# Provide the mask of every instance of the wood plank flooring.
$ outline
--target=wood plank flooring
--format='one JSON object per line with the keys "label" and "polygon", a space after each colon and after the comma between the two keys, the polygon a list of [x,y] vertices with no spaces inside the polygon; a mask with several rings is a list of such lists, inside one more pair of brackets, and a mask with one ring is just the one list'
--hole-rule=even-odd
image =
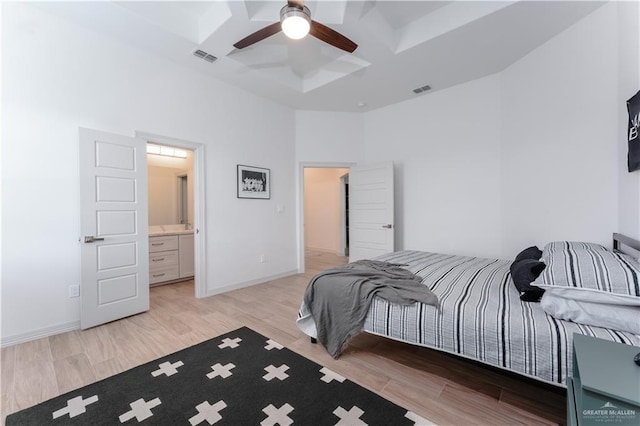
{"label": "wood plank flooring", "polygon": [[315,345],[294,325],[296,316],[308,279],[319,271],[347,262],[346,258],[324,253],[308,252],[306,262],[307,272],[247,288],[203,299],[195,299],[193,281],[151,288],[151,308],[149,312],[83,331],[74,331],[1,349],[0,354],[1,367],[0,380],[2,425],[8,414],[240,327],[247,326],[281,343],[304,356],[330,368],[353,381],[412,411],[440,425],[466,425],[565,424],[565,390],[513,375],[447,354],[398,342],[364,333],[353,339],[347,351],[336,361],[319,344]]}

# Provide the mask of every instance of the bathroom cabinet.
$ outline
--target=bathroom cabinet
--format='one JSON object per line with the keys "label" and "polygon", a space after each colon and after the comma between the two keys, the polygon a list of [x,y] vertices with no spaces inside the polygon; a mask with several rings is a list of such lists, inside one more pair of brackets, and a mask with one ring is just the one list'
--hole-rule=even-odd
{"label": "bathroom cabinet", "polygon": [[168,282],[191,278],[194,274],[194,244],[193,233],[188,234],[149,236],[149,281],[150,285],[164,284]]}
{"label": "bathroom cabinet", "polygon": [[180,278],[190,277],[194,276],[194,237],[193,233],[189,234],[185,234],[179,235],[179,274]]}

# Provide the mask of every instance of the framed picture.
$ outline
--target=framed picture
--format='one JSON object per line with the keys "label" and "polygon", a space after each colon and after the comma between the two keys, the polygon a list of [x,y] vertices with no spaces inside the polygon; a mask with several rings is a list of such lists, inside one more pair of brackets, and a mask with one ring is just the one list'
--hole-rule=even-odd
{"label": "framed picture", "polygon": [[270,169],[241,165],[237,165],[237,198],[260,199],[270,199]]}

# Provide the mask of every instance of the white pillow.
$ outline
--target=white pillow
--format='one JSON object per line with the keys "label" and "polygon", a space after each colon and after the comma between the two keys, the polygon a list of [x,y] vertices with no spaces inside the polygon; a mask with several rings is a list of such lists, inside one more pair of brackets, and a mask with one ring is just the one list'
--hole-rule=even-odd
{"label": "white pillow", "polygon": [[637,305],[628,305],[600,303],[582,300],[570,299],[555,295],[553,292],[546,291],[541,300],[540,305],[545,312],[555,318],[582,324],[629,332],[636,334],[640,334],[640,299]]}
{"label": "white pillow", "polygon": [[545,290],[545,294],[549,294],[554,296],[572,300],[611,305],[634,306],[640,307],[640,297],[606,292],[590,289],[570,287],[565,287],[542,284],[538,285]]}

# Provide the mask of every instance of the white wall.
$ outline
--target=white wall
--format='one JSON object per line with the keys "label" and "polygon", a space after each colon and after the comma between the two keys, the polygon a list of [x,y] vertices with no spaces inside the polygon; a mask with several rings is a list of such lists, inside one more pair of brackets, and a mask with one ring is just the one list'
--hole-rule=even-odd
{"label": "white wall", "polygon": [[627,100],[640,89],[640,36],[640,2],[617,2],[618,34],[618,99],[617,105],[618,119],[616,125],[619,130],[618,141],[619,150],[617,160],[619,171],[618,177],[619,203],[619,232],[631,236],[640,237],[640,172],[628,173],[627,162],[628,145],[627,140],[627,128],[628,116],[626,106],[623,100]]}
{"label": "white wall", "polygon": [[301,163],[307,162],[316,163],[329,163],[334,162],[343,163],[347,162],[356,163],[361,160],[363,149],[363,113],[348,113],[313,111],[296,111],[295,115],[296,143],[296,162]]}
{"label": "white wall", "polygon": [[[289,273],[296,269],[294,161],[295,115],[292,110],[186,69],[140,50],[128,47],[113,39],[55,17],[31,5],[22,3],[2,3],[2,100],[3,116],[2,199],[2,342],[31,334],[76,327],[79,319],[79,299],[68,299],[68,285],[80,283],[78,144],[78,127],[85,127],[131,136],[138,130],[204,144],[206,157],[206,224],[208,280],[206,286],[209,293]],[[236,167],[238,163],[271,168],[272,200],[240,200],[236,198]],[[259,254],[267,254],[267,263],[259,263]],[[277,204],[285,206],[284,213],[277,213]]]}
{"label": "white wall", "polygon": [[505,254],[512,254],[533,243],[542,244],[551,240],[585,240],[611,245],[611,233],[618,230],[618,169],[622,164],[618,147],[621,128],[618,117],[619,109],[626,99],[619,99],[618,76],[618,6],[615,2],[602,7],[527,56],[502,73],[503,115],[503,237]]}
{"label": "white wall", "polygon": [[[510,257],[525,246],[564,238],[594,241],[609,245],[614,230],[640,238],[639,173],[626,174],[626,144],[624,139],[625,101],[639,88],[638,3],[611,2],[498,74],[367,113],[362,115],[364,156],[358,159],[365,162],[393,159],[396,165],[397,247],[493,257]],[[306,127],[314,129],[315,141],[336,133],[336,127],[322,127],[328,120],[322,113],[298,114]],[[339,150],[332,147],[333,159],[340,160]],[[327,153],[317,153],[319,159]],[[314,154],[305,147],[302,151]]]}
{"label": "white wall", "polygon": [[325,251],[341,255],[344,253],[341,243],[342,228],[341,215],[341,206],[342,188],[341,177],[348,173],[350,169],[340,168],[305,168],[304,172],[305,240],[305,248],[314,250]]}
{"label": "white wall", "polygon": [[393,159],[395,168],[396,218],[396,248],[495,257],[500,255],[500,225],[501,221],[500,200],[500,81],[495,75],[367,113],[365,117],[365,162],[372,162]]}
{"label": "white wall", "polygon": [[626,174],[626,145],[623,138],[626,119],[624,103],[638,88],[638,3],[613,2],[604,6],[500,73],[410,101],[366,113],[364,129],[365,161],[393,158],[396,162],[399,247],[493,257],[509,258],[526,246],[561,239],[576,239],[611,244],[611,232],[622,231],[637,239],[640,220],[638,197],[638,173]]}

